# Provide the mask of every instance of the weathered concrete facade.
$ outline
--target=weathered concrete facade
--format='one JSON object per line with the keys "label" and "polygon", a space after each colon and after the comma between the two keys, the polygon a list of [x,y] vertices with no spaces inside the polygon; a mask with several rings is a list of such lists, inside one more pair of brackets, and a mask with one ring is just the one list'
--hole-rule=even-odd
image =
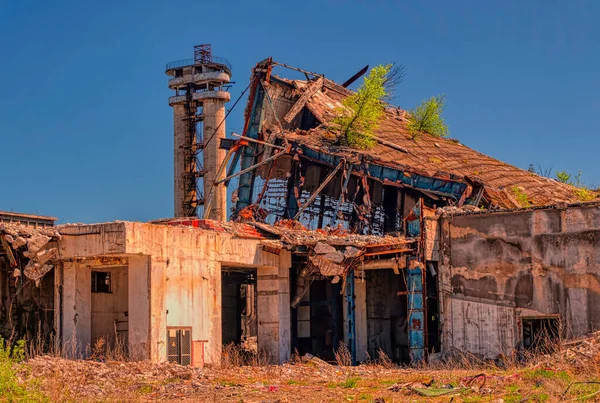
{"label": "weathered concrete facade", "polygon": [[555,318],[560,325],[560,331],[564,337],[576,337],[597,329],[600,325],[600,204],[590,204],[505,212],[449,216],[440,218],[440,237],[439,284],[441,292],[442,350],[467,351],[486,358],[495,358],[500,354],[510,354],[523,346],[523,320],[532,319]]}
{"label": "weathered concrete facade", "polygon": [[[56,306],[61,307],[58,326],[59,338],[64,344],[76,339],[79,350],[92,345],[102,333],[93,331],[108,316],[108,323],[127,318],[127,344],[131,355],[135,358],[162,361],[167,359],[167,329],[182,328],[191,329],[192,347],[192,362],[196,365],[221,363],[221,268],[225,266],[241,268],[256,269],[258,274],[258,317],[259,323],[258,346],[275,362],[284,362],[289,355],[289,309],[283,309],[289,307],[289,254],[284,251],[278,255],[262,251],[260,240],[237,238],[229,234],[187,227],[123,222],[105,224],[65,226],[61,228],[62,239],[60,245],[62,265],[56,278]],[[121,312],[94,312],[90,275],[95,271],[114,271],[126,268],[127,280],[120,283],[127,288],[126,293],[112,289]]]}

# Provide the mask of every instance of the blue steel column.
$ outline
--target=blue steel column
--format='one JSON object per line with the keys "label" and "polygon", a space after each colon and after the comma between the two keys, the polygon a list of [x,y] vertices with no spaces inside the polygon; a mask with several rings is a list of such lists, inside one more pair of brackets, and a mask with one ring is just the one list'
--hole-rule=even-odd
{"label": "blue steel column", "polygon": [[408,329],[409,343],[409,351],[411,362],[415,363],[423,360],[425,348],[424,329],[425,320],[424,313],[424,300],[423,273],[422,266],[415,255],[407,258],[407,266],[408,306],[408,319],[409,325]]}
{"label": "blue steel column", "polygon": [[355,312],[355,293],[354,272],[354,268],[350,268],[349,272],[346,279],[346,288],[347,310],[347,337],[352,361],[352,365],[356,365],[356,335]]}

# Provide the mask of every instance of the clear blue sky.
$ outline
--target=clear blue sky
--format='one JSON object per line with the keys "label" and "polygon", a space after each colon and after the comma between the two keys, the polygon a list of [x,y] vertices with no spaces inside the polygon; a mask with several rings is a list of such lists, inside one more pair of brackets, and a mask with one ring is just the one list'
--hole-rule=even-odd
{"label": "clear blue sky", "polygon": [[[453,136],[472,148],[526,169],[530,163],[572,171],[583,170],[585,181],[599,184],[600,116],[600,1],[535,1],[357,1],[220,1],[60,1],[0,0],[0,140],[2,177],[0,189],[0,209],[57,216],[61,222],[97,222],[111,220],[145,220],[172,216],[172,120],[164,63],[192,56],[194,44],[212,43],[214,54],[229,59],[233,66],[232,100],[247,86],[251,67],[261,59],[272,55],[276,60],[326,74],[331,79],[343,81],[366,64],[396,61],[407,66],[407,75],[399,90],[397,105],[408,109],[429,95],[446,94],[448,105],[445,115]],[[244,103],[233,110],[227,129],[240,131]]]}

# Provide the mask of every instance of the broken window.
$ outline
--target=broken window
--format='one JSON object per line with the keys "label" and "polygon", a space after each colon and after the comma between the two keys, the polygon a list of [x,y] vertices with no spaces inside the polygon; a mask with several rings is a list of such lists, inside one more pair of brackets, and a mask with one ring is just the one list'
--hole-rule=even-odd
{"label": "broken window", "polygon": [[192,328],[167,328],[167,334],[168,346],[167,348],[168,362],[177,363],[181,365],[191,365],[191,336]]}
{"label": "broken window", "polygon": [[544,317],[542,318],[522,318],[523,340],[523,347],[528,350],[549,350],[559,337],[559,325],[557,317]]}
{"label": "broken window", "polygon": [[91,275],[92,283],[91,285],[93,293],[112,293],[111,281],[111,277],[110,272],[104,272],[92,271],[92,277]]}

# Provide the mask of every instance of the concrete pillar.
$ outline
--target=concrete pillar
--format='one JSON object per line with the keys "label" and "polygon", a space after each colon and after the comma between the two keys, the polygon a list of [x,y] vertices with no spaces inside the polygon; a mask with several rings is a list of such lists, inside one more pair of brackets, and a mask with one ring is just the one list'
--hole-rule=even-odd
{"label": "concrete pillar", "polygon": [[78,262],[63,262],[62,295],[61,293],[62,300],[61,304],[63,311],[61,325],[62,327],[61,332],[63,351],[68,357],[75,358],[80,358],[84,355],[86,350],[91,344],[91,272],[90,267]]}
{"label": "concrete pillar", "polygon": [[187,136],[188,136],[187,128],[188,124],[186,120],[187,115],[185,105],[181,104],[173,104],[174,122],[174,213],[175,217],[183,217],[187,215],[184,208],[184,201],[195,199],[196,197],[195,191],[190,191],[186,192],[185,174],[187,170],[186,146],[189,147]]}
{"label": "concrete pillar", "polygon": [[150,285],[150,338],[151,342],[150,347],[150,359],[155,362],[163,362],[167,360],[167,324],[166,303],[167,275],[167,264],[166,259],[158,256],[152,256],[150,262],[151,268],[149,277]]}
{"label": "concrete pillar", "polygon": [[258,311],[258,324],[257,335],[259,352],[264,352],[272,363],[283,363],[289,360],[291,349],[290,314],[290,302],[289,279],[290,264],[284,264],[276,268],[261,268],[257,269]]}
{"label": "concrete pillar", "polygon": [[150,257],[141,255],[143,256],[131,256],[128,261],[128,341],[130,358],[137,360],[145,360],[150,359],[150,345],[149,341],[150,331]]}
{"label": "concrete pillar", "polygon": [[[367,360],[368,344],[367,319],[366,290],[366,279],[359,277],[355,272],[355,315],[356,337],[356,358],[357,362],[363,362]],[[344,293],[343,302],[344,332],[344,341],[347,347],[348,346],[347,317],[347,297]]]}
{"label": "concrete pillar", "polygon": [[[204,140],[205,144],[204,153],[204,167],[205,171],[204,190],[205,199],[209,197],[214,182],[225,177],[225,169],[217,179],[216,174],[224,159],[226,152],[220,149],[220,140],[226,136],[225,117],[225,103],[224,99],[216,98],[212,99],[204,99],[203,107],[204,121]],[[217,185],[213,192],[211,204],[210,213],[207,218],[222,221],[227,221],[226,186],[222,183]]]}
{"label": "concrete pillar", "polygon": [[[217,262],[213,260],[209,260],[206,267],[207,281],[203,281],[203,291],[206,296],[206,312],[205,317],[208,318],[208,344],[205,349],[205,363],[217,367],[221,365],[222,351],[222,300],[221,263]],[[214,247],[215,251],[218,248]]]}

